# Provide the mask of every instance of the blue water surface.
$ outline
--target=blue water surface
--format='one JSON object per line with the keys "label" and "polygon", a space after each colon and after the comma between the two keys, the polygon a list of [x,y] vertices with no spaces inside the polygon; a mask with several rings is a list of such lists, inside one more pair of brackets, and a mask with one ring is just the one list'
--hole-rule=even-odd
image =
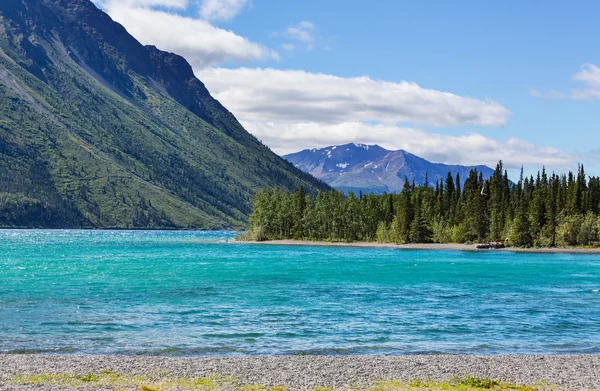
{"label": "blue water surface", "polygon": [[0,230],[0,352],[19,353],[27,352],[189,356],[202,355],[356,354],[365,355],[455,353],[499,354],[512,353],[600,353],[600,255],[526,254],[503,252],[473,252],[259,245],[232,243],[233,232],[99,231]]}

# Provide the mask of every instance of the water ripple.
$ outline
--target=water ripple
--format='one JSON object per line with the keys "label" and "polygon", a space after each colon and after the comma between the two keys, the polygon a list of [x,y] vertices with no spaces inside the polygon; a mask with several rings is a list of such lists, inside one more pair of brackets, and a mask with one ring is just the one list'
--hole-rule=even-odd
{"label": "water ripple", "polygon": [[204,355],[337,354],[400,354],[600,353],[600,257],[596,255],[488,253],[449,251],[399,251],[386,249],[266,246],[232,244],[233,232],[0,230],[0,353],[75,353],[186,356]]}

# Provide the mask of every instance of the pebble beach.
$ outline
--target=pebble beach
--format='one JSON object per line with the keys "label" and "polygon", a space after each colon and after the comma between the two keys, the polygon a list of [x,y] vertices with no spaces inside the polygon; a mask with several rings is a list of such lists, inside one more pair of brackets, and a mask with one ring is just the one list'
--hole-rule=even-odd
{"label": "pebble beach", "polygon": [[[427,379],[442,381],[457,377],[471,376],[484,379],[495,379],[512,384],[525,385],[545,385],[555,389],[578,390],[600,390],[600,355],[497,355],[487,356],[463,355],[366,356],[293,356],[219,357],[175,358],[151,356],[136,357],[132,356],[37,355],[0,355],[0,390],[47,390],[70,389],[54,384],[24,384],[14,381],[17,377],[32,374],[97,374],[105,371],[136,376],[171,377],[199,378],[216,374],[234,377],[240,385],[260,384],[266,387],[281,386],[288,390],[312,390],[318,387],[327,387],[335,390],[364,389],[382,380],[408,380]],[[110,389],[93,385],[79,385],[77,389],[91,390]]]}

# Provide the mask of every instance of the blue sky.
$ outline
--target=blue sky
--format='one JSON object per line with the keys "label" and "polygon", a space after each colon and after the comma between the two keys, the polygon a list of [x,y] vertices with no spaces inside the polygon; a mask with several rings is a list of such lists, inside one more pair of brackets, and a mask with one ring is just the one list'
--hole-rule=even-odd
{"label": "blue sky", "polygon": [[351,141],[380,144],[389,148],[403,148],[431,160],[452,163],[492,165],[501,158],[514,174],[522,163],[530,173],[544,165],[551,170],[564,171],[584,162],[588,173],[600,175],[600,133],[595,129],[600,121],[600,55],[596,42],[600,34],[600,2],[587,1],[465,1],[443,2],[407,1],[366,1],[177,0],[99,0],[95,2],[142,42],[184,55],[213,94],[240,119],[243,125],[278,153]]}

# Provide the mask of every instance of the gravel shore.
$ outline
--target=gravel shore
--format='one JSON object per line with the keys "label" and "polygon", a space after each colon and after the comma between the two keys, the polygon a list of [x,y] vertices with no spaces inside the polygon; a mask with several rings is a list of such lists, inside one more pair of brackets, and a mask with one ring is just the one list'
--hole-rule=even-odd
{"label": "gravel shore", "polygon": [[438,243],[422,243],[400,244],[387,243],[365,242],[334,242],[294,240],[273,240],[271,241],[263,241],[259,242],[253,241],[234,241],[232,243],[266,245],[286,245],[309,246],[351,247],[378,248],[387,248],[411,250],[442,250],[465,251],[497,252],[501,251],[527,253],[558,253],[581,254],[600,254],[600,248],[589,248],[577,247],[563,248],[559,247],[549,248],[525,248],[509,247],[501,249],[495,249],[491,250],[487,249],[481,250],[476,248],[476,244]]}
{"label": "gravel shore", "polygon": [[[248,357],[207,357],[189,358],[100,356],[42,355],[0,355],[0,390],[50,390],[61,389],[51,385],[20,385],[10,381],[18,375],[37,374],[78,374],[99,373],[106,370],[122,374],[136,375],[161,374],[174,377],[203,377],[213,374],[221,374],[236,377],[241,384],[262,384],[267,386],[284,385],[289,390],[308,390],[320,386],[342,389],[367,387],[378,380],[406,380],[427,379],[444,381],[454,376],[461,377],[468,375],[486,379],[496,379],[514,384],[533,385],[541,382],[558,386],[562,389],[577,390],[600,390],[600,355],[510,355],[480,356],[468,355],[402,356],[294,356]],[[83,389],[96,389],[86,385]]]}

